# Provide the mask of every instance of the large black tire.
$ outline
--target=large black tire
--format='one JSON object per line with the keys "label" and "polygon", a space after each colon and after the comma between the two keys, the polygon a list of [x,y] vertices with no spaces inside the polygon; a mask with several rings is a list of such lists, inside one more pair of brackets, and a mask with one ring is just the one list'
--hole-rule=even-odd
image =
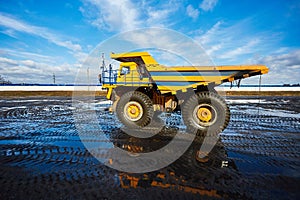
{"label": "large black tire", "polygon": [[154,111],[153,110],[153,105],[151,100],[148,96],[141,92],[137,91],[130,91],[121,96],[120,99],[117,104],[116,109],[116,114],[118,118],[121,122],[124,125],[129,128],[141,128],[146,126],[151,122],[153,115]]}
{"label": "large black tire", "polygon": [[203,136],[215,136],[222,132],[226,128],[229,123],[230,119],[230,112],[228,107],[224,99],[216,93],[212,92],[200,92],[193,95],[185,102],[183,106],[182,111],[183,120],[188,130],[189,131],[198,135]]}

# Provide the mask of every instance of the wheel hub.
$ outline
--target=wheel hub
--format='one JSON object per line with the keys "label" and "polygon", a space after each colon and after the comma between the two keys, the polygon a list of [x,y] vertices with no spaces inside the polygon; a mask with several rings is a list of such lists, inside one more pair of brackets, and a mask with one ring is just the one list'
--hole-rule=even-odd
{"label": "wheel hub", "polygon": [[217,118],[217,113],[215,109],[212,105],[208,104],[201,104],[197,106],[196,106],[193,112],[193,119],[196,125],[200,127],[206,127],[210,126],[216,122]]}
{"label": "wheel hub", "polygon": [[138,116],[140,112],[139,108],[135,105],[130,105],[128,108],[128,113],[130,116],[130,117],[134,118],[138,117]]}
{"label": "wheel hub", "polygon": [[205,122],[209,122],[211,120],[212,116],[212,114],[210,110],[206,108],[201,107],[201,108],[198,109],[197,114],[198,119]]}
{"label": "wheel hub", "polygon": [[124,108],[124,112],[127,120],[133,121],[137,121],[142,118],[143,113],[143,109],[140,103],[133,101],[131,101],[127,103]]}

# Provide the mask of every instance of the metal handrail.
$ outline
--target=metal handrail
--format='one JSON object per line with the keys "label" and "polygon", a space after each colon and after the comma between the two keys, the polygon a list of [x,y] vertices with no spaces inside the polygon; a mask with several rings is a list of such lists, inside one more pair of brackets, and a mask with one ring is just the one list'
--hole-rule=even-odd
{"label": "metal handrail", "polygon": [[[117,77],[119,73],[119,70],[106,70],[102,72],[102,76],[101,79],[102,84],[111,84],[109,85],[117,84]],[[124,76],[124,82],[121,84],[128,85],[126,84],[131,84],[133,87],[133,85],[138,83],[133,80],[136,79],[141,80],[141,77],[139,76],[133,76],[134,71],[135,72],[139,72],[136,70],[132,70],[130,75],[128,74],[121,75]],[[152,83],[151,82],[149,76],[148,84]],[[139,80],[138,84],[141,85],[141,83]],[[144,81],[143,83],[145,83]]]}

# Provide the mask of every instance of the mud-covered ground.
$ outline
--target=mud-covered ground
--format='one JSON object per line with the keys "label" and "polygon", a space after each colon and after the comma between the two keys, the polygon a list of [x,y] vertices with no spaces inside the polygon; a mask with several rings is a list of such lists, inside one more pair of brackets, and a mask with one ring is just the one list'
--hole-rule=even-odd
{"label": "mud-covered ground", "polygon": [[[197,138],[188,150],[176,161],[170,165],[157,171],[141,174],[121,172],[108,167],[93,157],[83,144],[83,140],[78,135],[73,115],[76,110],[70,97],[22,97],[0,99],[0,199],[300,199],[300,169],[300,97],[261,97],[259,101],[258,97],[231,97],[227,99],[231,109],[231,121],[228,127],[221,135],[217,144],[210,154],[208,162],[197,162],[194,154],[201,144],[201,138]],[[101,127],[109,140],[101,142],[122,147],[127,150],[138,152],[143,148],[150,151],[166,144],[170,141],[178,129],[184,128],[179,115],[165,116],[166,125],[159,136],[141,140],[134,138],[123,133],[114,115],[109,114],[105,109],[105,99],[99,98],[93,102]],[[96,139],[92,134],[84,140],[91,140]]]}

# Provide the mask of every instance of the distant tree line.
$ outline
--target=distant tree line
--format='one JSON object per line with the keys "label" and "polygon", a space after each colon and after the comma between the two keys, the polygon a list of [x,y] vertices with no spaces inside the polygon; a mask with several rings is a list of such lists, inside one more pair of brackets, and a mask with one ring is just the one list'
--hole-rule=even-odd
{"label": "distant tree line", "polygon": [[283,84],[284,87],[299,87],[300,86],[299,82],[298,84]]}
{"label": "distant tree line", "polygon": [[8,80],[7,80],[3,77],[0,75],[0,85],[3,85],[12,84],[12,82]]}

